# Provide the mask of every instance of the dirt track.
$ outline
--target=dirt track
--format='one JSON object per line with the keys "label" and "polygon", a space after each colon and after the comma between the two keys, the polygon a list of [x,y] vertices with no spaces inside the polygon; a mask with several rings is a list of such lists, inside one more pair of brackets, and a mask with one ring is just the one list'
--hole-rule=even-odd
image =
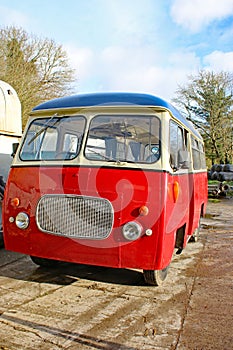
{"label": "dirt track", "polygon": [[34,349],[52,350],[63,349],[75,350],[83,349],[160,350],[165,349],[176,350],[231,350],[233,346],[232,322],[233,318],[233,222],[232,218],[233,200],[226,199],[219,203],[212,203],[208,205],[207,217],[203,220],[200,240],[196,243],[190,243],[180,256],[175,256],[170,268],[167,280],[163,287],[149,287],[144,284],[142,274],[136,271],[123,270],[68,264],[58,269],[50,270],[39,268],[31,262],[28,257],[0,249],[0,349]]}

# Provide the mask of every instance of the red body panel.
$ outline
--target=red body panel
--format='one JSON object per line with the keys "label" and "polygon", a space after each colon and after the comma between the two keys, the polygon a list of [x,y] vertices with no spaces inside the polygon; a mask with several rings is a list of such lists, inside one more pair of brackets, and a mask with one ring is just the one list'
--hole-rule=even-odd
{"label": "red body panel", "polygon": [[[175,235],[178,228],[186,224],[186,237],[191,234],[198,225],[202,205],[206,204],[207,181],[203,173],[191,174],[172,175],[162,171],[150,171],[138,169],[83,167],[13,167],[10,172],[4,200],[4,218],[3,216],[6,249],[41,257],[65,261],[113,267],[138,268],[149,270],[163,269],[170,264],[175,244]],[[72,239],[42,232],[37,226],[35,218],[37,203],[43,194],[71,194],[107,198],[111,203],[114,210],[114,222],[112,232],[105,240]],[[136,221],[143,226],[143,235],[134,242],[126,241],[122,234],[122,226],[129,221]],[[30,226],[24,230],[19,229],[9,218],[15,218],[18,213],[24,211],[30,216]],[[145,216],[139,216],[139,208],[145,204],[149,209],[149,214]],[[13,205],[11,200],[15,197],[19,198],[19,206]],[[152,229],[153,233],[150,237],[145,234],[147,229]],[[174,186],[178,187],[178,193],[174,191]]]}

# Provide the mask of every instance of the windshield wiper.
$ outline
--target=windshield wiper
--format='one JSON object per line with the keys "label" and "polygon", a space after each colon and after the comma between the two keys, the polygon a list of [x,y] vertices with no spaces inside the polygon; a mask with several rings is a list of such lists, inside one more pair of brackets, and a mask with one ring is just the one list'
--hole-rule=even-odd
{"label": "windshield wiper", "polygon": [[46,131],[48,127],[53,126],[58,122],[58,118],[52,125],[50,124],[49,123],[59,114],[55,113],[46,123],[43,128],[40,129],[31,139],[28,143],[29,146],[39,135],[40,135],[45,131]]}
{"label": "windshield wiper", "polygon": [[135,163],[135,161],[124,159],[125,160],[119,159],[111,158],[105,155],[101,154],[101,153],[91,149],[89,149],[89,151],[94,153],[95,154],[100,156],[101,157],[102,157],[109,162],[114,162],[120,165],[124,164],[125,163]]}

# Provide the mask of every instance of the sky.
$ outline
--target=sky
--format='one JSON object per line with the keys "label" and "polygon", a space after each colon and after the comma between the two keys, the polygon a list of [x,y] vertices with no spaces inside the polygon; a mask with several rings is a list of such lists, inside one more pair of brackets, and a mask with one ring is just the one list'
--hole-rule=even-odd
{"label": "sky", "polygon": [[179,86],[187,84],[189,75],[197,75],[199,71],[203,69],[217,72],[222,71],[233,72],[233,0],[63,0],[0,0],[0,29],[11,25],[19,27],[40,38],[52,39],[66,50],[70,64],[76,71],[75,93],[102,91],[131,91],[151,93],[170,101],[175,97],[175,93]]}

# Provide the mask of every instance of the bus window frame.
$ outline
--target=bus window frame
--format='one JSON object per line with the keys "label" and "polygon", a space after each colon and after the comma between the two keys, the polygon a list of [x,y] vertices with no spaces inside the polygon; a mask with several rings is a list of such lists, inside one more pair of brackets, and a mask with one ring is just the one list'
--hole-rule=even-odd
{"label": "bus window frame", "polygon": [[[115,162],[122,162],[140,164],[144,164],[148,165],[156,163],[161,157],[162,149],[161,145],[162,125],[162,119],[158,112],[151,114],[124,113],[124,115],[116,113],[104,114],[96,114],[91,118],[87,132],[86,141],[84,147],[83,154],[86,160],[91,161],[97,161],[97,162],[105,160]],[[145,159],[140,161],[127,159],[121,160],[116,159],[112,158],[112,159],[105,155],[99,153],[100,158],[91,158],[87,157],[86,152],[88,145],[89,136],[90,132],[90,127],[94,119],[101,118],[102,117],[111,118],[111,117],[115,118],[119,118],[119,120],[123,120],[124,116],[126,118],[131,117],[140,119],[141,118],[147,118],[151,120],[156,119],[158,126],[158,134],[151,136],[156,138],[157,143],[150,143],[150,154],[146,158],[153,156],[152,150],[155,146],[159,146],[159,156],[154,161],[150,162],[146,161]],[[145,158],[145,154],[146,148],[149,144],[145,144],[141,143],[144,147],[143,158]],[[131,145],[127,144],[126,159],[127,157],[127,152]],[[96,157],[98,152],[92,152],[96,153]],[[130,143],[129,139],[126,140]],[[106,152],[106,147],[105,150]]]}
{"label": "bus window frame", "polygon": [[[204,148],[204,144],[203,142],[192,135],[191,136],[191,148],[193,163],[193,169],[196,171],[204,169],[206,169],[205,153]],[[198,154],[198,167],[196,162],[196,157]]]}
{"label": "bus window frame", "polygon": [[[36,118],[31,121],[26,130],[25,135],[24,141],[21,146],[19,152],[19,159],[24,162],[28,161],[32,162],[39,161],[61,161],[70,160],[76,158],[80,155],[81,151],[81,147],[84,134],[86,129],[87,121],[85,115],[78,114],[74,115],[65,115],[59,116],[55,115],[55,123],[51,125],[46,124],[49,122],[44,124],[44,131],[43,128],[43,124],[40,123],[40,121],[49,119],[47,121],[54,120],[48,116],[43,116],[43,118]],[[41,154],[43,147],[43,141],[46,136],[48,129],[53,129],[57,131],[56,148],[54,152],[54,157],[49,158],[38,156]],[[73,156],[74,152],[64,152],[62,149],[64,145],[65,135],[70,134],[77,137],[77,147],[75,155]],[[76,118],[83,118],[83,130],[81,131],[72,129],[69,124],[68,126],[62,125],[62,120],[69,120],[72,124],[72,120]],[[23,157],[24,153],[24,149],[27,145],[26,144],[27,141],[30,146],[30,142],[35,147],[37,139],[39,142],[38,146],[35,148],[35,152],[26,152],[29,153],[34,154],[34,157],[32,158]],[[32,126],[36,126],[36,123],[41,124],[41,130],[35,131],[30,130]],[[30,132],[35,134],[32,138],[28,140],[28,136]],[[63,154],[65,157],[58,157]],[[58,123],[57,127],[53,126]]]}
{"label": "bus window frame", "polygon": [[[169,162],[171,167],[173,171],[184,170],[184,169],[189,170],[191,165],[191,159],[190,157],[191,155],[189,150],[188,141],[189,130],[182,125],[178,123],[173,119],[170,119],[169,122]],[[172,131],[171,125],[175,125],[177,130],[176,135],[177,135],[176,140],[176,153],[174,163],[173,165],[173,158],[174,154],[171,151],[172,140],[171,135],[171,129]],[[179,139],[179,135],[181,135],[180,141]],[[178,134],[178,131],[180,131],[180,134]],[[180,148],[178,147],[183,146]]]}

